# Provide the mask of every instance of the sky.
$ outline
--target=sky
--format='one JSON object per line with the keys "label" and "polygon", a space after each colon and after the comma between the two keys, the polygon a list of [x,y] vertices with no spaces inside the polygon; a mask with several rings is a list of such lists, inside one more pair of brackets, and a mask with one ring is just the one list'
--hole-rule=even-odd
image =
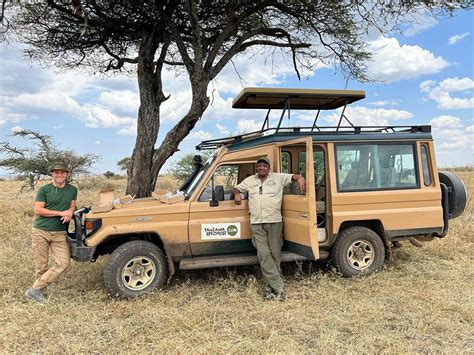
{"label": "sky", "polygon": [[[474,68],[473,59],[474,13],[462,11],[449,18],[435,20],[420,13],[416,23],[403,26],[402,32],[384,36],[372,35],[367,46],[373,54],[372,60],[366,63],[367,72],[374,82],[366,83],[348,80],[333,67],[318,64],[315,70],[305,72],[299,81],[288,58],[280,55],[270,60],[261,53],[249,53],[235,58],[234,65],[228,65],[209,86],[211,104],[192,132],[180,145],[180,150],[171,157],[163,168],[162,174],[185,154],[195,152],[194,147],[202,140],[224,137],[234,134],[260,130],[267,112],[259,110],[236,110],[231,107],[232,101],[244,87],[264,87],[365,90],[366,98],[349,106],[345,113],[355,125],[431,125],[435,142],[438,167],[474,165],[474,96]],[[74,150],[78,154],[92,153],[101,156],[100,161],[93,166],[93,173],[100,174],[108,171],[119,172],[116,162],[132,154],[136,135],[136,120],[139,103],[136,75],[105,76],[83,72],[65,71],[43,67],[26,59],[19,43],[4,44],[0,45],[0,142],[8,142],[14,146],[25,146],[25,141],[11,136],[12,132],[23,129],[32,129],[51,136],[61,148]],[[191,95],[187,76],[167,69],[164,73],[164,91],[171,98],[162,105],[162,122],[157,143],[158,147],[166,133],[189,109]],[[311,126],[314,119],[314,112],[292,112],[291,120],[285,119],[285,126]],[[324,126],[336,124],[339,117],[338,112],[325,112],[317,121]],[[274,111],[271,121],[275,126],[280,113]],[[0,169],[0,176],[8,172]]]}

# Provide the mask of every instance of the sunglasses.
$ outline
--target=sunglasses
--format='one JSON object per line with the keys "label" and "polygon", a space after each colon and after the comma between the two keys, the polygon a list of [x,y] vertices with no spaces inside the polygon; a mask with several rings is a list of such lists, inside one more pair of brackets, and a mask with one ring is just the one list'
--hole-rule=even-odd
{"label": "sunglasses", "polygon": [[259,194],[262,194],[262,186],[260,186],[259,189]]}

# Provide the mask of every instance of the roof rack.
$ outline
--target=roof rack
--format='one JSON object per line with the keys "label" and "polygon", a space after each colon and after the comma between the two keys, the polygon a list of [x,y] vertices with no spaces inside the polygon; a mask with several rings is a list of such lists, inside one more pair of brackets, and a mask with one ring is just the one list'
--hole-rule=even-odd
{"label": "roof rack", "polygon": [[376,134],[385,133],[390,134],[403,133],[407,134],[424,133],[431,133],[431,126],[427,125],[409,126],[337,126],[313,126],[311,127],[278,127],[262,129],[262,130],[224,138],[203,141],[195,147],[198,150],[205,150],[216,149],[221,147],[255,139],[263,136],[276,135],[289,135],[298,134],[304,136],[331,135],[347,135],[370,134]]}
{"label": "roof rack", "polygon": [[[208,140],[202,142],[196,146],[196,150],[214,149],[224,146],[254,139],[267,135],[275,134],[326,135],[348,135],[366,133],[410,133],[431,132],[431,126],[356,126],[345,116],[346,105],[365,98],[365,91],[347,90],[296,89],[278,88],[244,88],[234,100],[232,106],[234,108],[259,109],[268,109],[264,122],[260,130],[230,137]],[[303,110],[317,110],[315,118],[311,127],[281,127],[284,115],[287,111],[289,120],[292,109]],[[318,126],[317,121],[321,110],[332,110],[343,107],[337,126]],[[282,111],[276,127],[270,127],[270,113],[272,109],[281,109]],[[342,126],[343,120],[347,122],[350,126]]]}

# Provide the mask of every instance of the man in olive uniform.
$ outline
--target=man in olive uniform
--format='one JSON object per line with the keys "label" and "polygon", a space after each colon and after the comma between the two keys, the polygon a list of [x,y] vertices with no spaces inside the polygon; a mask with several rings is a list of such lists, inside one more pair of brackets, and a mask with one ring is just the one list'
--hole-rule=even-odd
{"label": "man in olive uniform", "polygon": [[283,227],[281,211],[283,192],[283,188],[288,185],[293,181],[297,182],[301,192],[305,193],[305,179],[299,175],[280,173],[274,173],[270,172],[270,161],[267,157],[262,157],[257,160],[257,174],[250,176],[244,180],[234,188],[234,201],[237,205],[241,205],[241,199],[240,192],[248,192],[249,197],[250,226],[253,233],[252,243],[256,246],[259,261],[264,278],[266,282],[265,295],[265,299],[277,299],[281,301],[285,301],[284,284],[280,271],[281,253],[281,249],[283,245],[283,238],[282,233]]}
{"label": "man in olive uniform", "polygon": [[[59,162],[53,164],[50,170],[53,179],[52,183],[43,186],[39,189],[35,200],[34,209],[36,216],[31,235],[35,266],[35,280],[33,286],[26,291],[25,296],[30,299],[42,303],[46,301],[45,292],[46,287],[55,281],[66,269],[69,265],[70,261],[70,255],[69,246],[66,240],[66,232],[67,224],[71,219],[76,208],[77,192],[77,188],[67,183],[67,178],[69,174],[69,168],[63,163]],[[55,262],[54,266],[48,268],[49,249]]]}

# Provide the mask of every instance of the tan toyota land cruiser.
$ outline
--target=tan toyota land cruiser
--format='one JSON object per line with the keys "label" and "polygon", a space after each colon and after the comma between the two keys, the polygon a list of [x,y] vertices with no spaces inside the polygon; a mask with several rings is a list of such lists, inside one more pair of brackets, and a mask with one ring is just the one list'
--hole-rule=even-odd
{"label": "tan toyota land cruiser", "polygon": [[[269,157],[273,171],[304,175],[306,179],[306,194],[301,194],[297,186],[290,186],[283,196],[284,244],[283,261],[330,259],[342,276],[353,277],[367,275],[381,270],[385,260],[391,257],[391,247],[400,241],[409,239],[416,243],[446,236],[450,219],[458,217],[466,206],[466,190],[461,180],[451,172],[438,172],[430,126],[355,127],[344,114],[347,105],[365,97],[364,91],[246,88],[233,101],[233,108],[268,109],[261,131],[226,138],[204,141],[196,149],[214,149],[214,154],[204,165],[196,155],[196,165],[191,177],[181,188],[185,197],[183,201],[169,205],[152,198],[137,199],[119,209],[95,214],[84,208],[74,212],[75,232],[68,236],[73,260],[94,261],[101,255],[110,254],[104,273],[105,287],[112,297],[133,298],[160,287],[178,269],[195,269],[257,263],[256,251],[252,244],[246,195],[239,206],[233,202],[232,188],[249,175],[256,173],[256,159],[262,156]],[[283,118],[291,110],[315,110],[314,124],[309,127],[282,127]],[[343,108],[336,127],[319,127],[317,120],[321,110],[333,110]],[[278,124],[271,128],[269,114],[272,109],[282,110]]]}

